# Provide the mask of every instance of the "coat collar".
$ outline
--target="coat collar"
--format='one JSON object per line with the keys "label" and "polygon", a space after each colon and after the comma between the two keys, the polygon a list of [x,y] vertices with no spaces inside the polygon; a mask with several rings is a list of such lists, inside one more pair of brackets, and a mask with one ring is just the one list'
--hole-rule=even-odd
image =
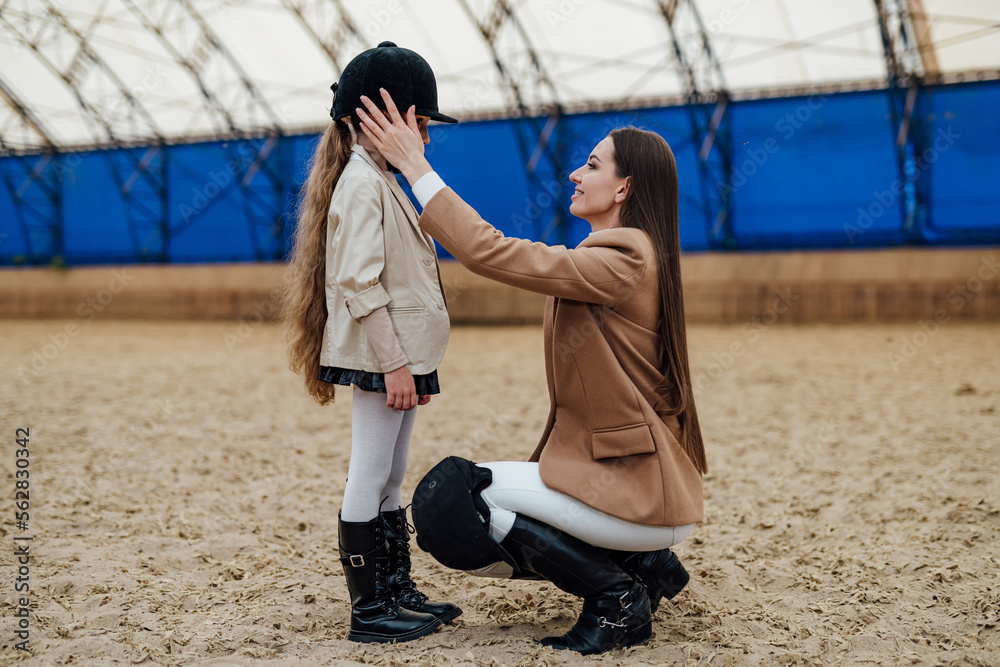
{"label": "coat collar", "polygon": [[623,244],[632,245],[636,243],[637,238],[643,245],[651,247],[651,242],[647,234],[643,231],[637,228],[619,227],[613,227],[592,232],[579,243],[577,247],[611,246],[615,246]]}
{"label": "coat collar", "polygon": [[393,176],[383,170],[360,144],[355,143],[352,147],[352,152],[358,155],[375,170],[387,185],[402,208],[407,219],[427,247],[436,252],[433,242],[429,237],[419,226],[419,220],[413,205]]}

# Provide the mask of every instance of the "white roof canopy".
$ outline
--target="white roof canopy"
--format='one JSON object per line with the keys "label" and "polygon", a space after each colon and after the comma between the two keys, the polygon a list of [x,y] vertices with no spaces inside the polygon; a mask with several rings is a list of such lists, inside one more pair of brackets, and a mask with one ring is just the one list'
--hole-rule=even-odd
{"label": "white roof canopy", "polygon": [[[170,141],[248,133],[310,131],[328,121],[329,86],[352,56],[386,39],[418,52],[430,62],[438,77],[440,110],[462,118],[517,114],[520,110],[583,109],[597,105],[634,106],[682,101],[688,91],[677,54],[689,64],[702,93],[724,90],[736,96],[783,89],[838,85],[883,87],[889,76],[875,1],[804,2],[797,0],[157,0],[0,0],[0,147],[17,150]],[[922,72],[926,81],[1000,77],[1000,3],[989,0],[885,0],[886,6],[909,5],[917,34]]]}

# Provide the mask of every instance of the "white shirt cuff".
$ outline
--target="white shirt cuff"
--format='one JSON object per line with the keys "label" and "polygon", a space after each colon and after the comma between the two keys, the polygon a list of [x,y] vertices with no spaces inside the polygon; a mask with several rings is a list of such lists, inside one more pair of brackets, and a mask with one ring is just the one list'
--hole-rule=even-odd
{"label": "white shirt cuff", "polygon": [[433,196],[446,187],[445,183],[435,171],[431,171],[420,178],[412,187],[412,191],[422,208],[426,206]]}

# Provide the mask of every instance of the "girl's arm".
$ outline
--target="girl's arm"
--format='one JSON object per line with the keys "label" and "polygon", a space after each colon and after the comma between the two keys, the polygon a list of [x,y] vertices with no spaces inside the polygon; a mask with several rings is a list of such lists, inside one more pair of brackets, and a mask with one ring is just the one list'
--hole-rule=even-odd
{"label": "girl's arm", "polygon": [[377,309],[388,305],[391,299],[379,281],[385,266],[384,241],[382,222],[383,212],[379,189],[373,178],[363,174],[341,183],[331,202],[332,236],[328,241],[332,255],[332,276],[345,300],[350,316],[359,321]]}
{"label": "girl's arm", "polygon": [[[408,410],[417,405],[414,380],[406,366],[407,360],[401,349],[396,352],[391,346],[393,341],[399,347],[385,308],[392,300],[379,281],[385,266],[384,240],[382,223],[383,211],[377,182],[366,174],[342,183],[331,202],[330,215],[334,219],[333,234],[329,241],[333,259],[333,277],[345,299],[349,314],[366,328],[366,334],[370,327],[380,341],[385,340],[387,334],[391,336],[381,350],[375,349],[381,364],[383,353],[393,370],[384,370],[387,393],[387,406],[399,410]],[[388,325],[387,331],[380,318],[379,311],[384,312]],[[376,319],[366,324],[373,314]],[[403,363],[396,367],[401,357]]]}
{"label": "girl's arm", "polygon": [[372,344],[384,373],[388,373],[408,364],[408,358],[400,346],[386,307],[381,307],[360,320],[368,340]]}
{"label": "girl's arm", "polygon": [[368,339],[377,355],[385,377],[387,400],[387,406],[399,410],[408,410],[416,406],[429,403],[429,397],[417,397],[413,377],[407,367],[408,359],[400,346],[386,307],[381,307],[360,320]]}

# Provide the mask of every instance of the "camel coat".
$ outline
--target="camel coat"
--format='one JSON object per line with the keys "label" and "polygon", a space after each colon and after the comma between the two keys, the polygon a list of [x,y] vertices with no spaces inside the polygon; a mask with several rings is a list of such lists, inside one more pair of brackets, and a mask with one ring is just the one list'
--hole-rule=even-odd
{"label": "camel coat", "polygon": [[655,251],[645,232],[627,227],[594,232],[574,249],[505,237],[448,187],[434,195],[420,216],[420,225],[471,271],[503,283],[547,295],[544,319],[544,354],[551,409],[541,438],[530,460],[537,461],[544,484],[603,512],[634,523],[658,526],[682,526],[700,521],[703,516],[702,476],[678,444],[679,424],[674,416],[663,420],[654,409],[658,399],[652,388],[662,380],[657,361],[662,339],[657,328],[659,292]]}
{"label": "camel coat", "polygon": [[409,370],[415,375],[432,373],[441,362],[448,342],[450,323],[433,240],[419,229],[416,210],[394,178],[384,173],[360,145],[356,145],[332,195],[328,216],[326,260],[326,294],[328,314],[320,356],[321,365],[383,373],[379,359],[360,321],[377,309],[386,306],[401,348],[407,357]]}

